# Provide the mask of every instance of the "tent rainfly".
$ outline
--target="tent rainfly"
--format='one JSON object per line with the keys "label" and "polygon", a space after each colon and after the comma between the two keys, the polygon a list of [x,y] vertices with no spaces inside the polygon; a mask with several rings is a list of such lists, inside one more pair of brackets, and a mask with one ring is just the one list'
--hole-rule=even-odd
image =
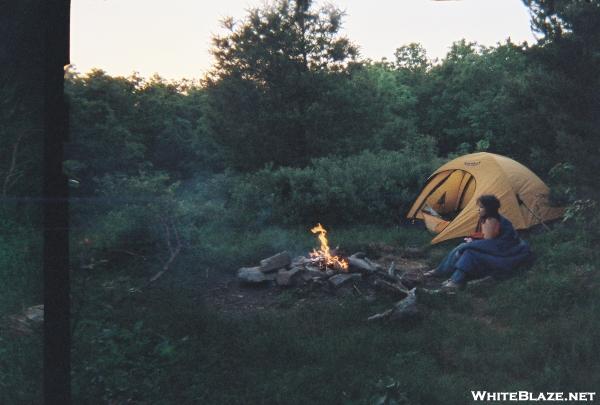
{"label": "tent rainfly", "polygon": [[478,221],[478,213],[477,198],[482,195],[493,194],[499,199],[501,204],[500,213],[511,221],[516,229],[526,229],[539,223],[561,218],[564,208],[551,207],[548,202],[549,189],[543,181],[525,166],[505,156],[484,152],[463,155],[443,165],[431,175],[407,214],[407,218],[424,220],[428,229],[438,235],[430,242],[434,244],[449,239],[467,236],[474,231]]}

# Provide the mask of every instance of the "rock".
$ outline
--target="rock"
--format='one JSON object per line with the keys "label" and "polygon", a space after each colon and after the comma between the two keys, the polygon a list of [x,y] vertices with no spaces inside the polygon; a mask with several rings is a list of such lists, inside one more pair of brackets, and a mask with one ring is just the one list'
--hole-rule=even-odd
{"label": "rock", "polygon": [[331,269],[327,269],[325,272],[325,275],[328,277],[330,277],[336,274],[336,272],[335,271]]}
{"label": "rock", "polygon": [[315,272],[321,272],[318,266],[310,265],[306,265],[305,267],[308,271]]}
{"label": "rock", "polygon": [[277,254],[266,259],[260,260],[260,270],[265,273],[269,273],[282,268],[287,267],[291,264],[291,256],[286,250]]}
{"label": "rock", "polygon": [[293,267],[290,271],[283,269],[279,270],[276,276],[276,281],[279,286],[290,286],[294,284],[294,276],[300,277],[301,273],[305,271],[302,267]]}
{"label": "rock", "polygon": [[42,304],[43,305],[38,305],[27,308],[24,312],[24,316],[30,321],[34,323],[39,323],[41,324],[44,320],[44,305]]}
{"label": "rock", "polygon": [[355,281],[359,281],[361,279],[361,275],[356,273],[347,273],[343,274],[338,274],[333,276],[328,279],[329,284],[334,288],[338,288],[345,284],[349,282]]}
{"label": "rock", "polygon": [[301,267],[306,265],[310,263],[311,262],[310,259],[304,256],[298,256],[291,260],[291,267],[297,267],[297,266]]}
{"label": "rock", "polygon": [[261,283],[265,281],[274,280],[276,275],[272,274],[266,274],[262,272],[260,267],[243,267],[238,270],[237,275],[238,279],[243,282],[248,283]]}
{"label": "rock", "polygon": [[28,308],[18,314],[7,316],[8,326],[11,331],[19,335],[27,335],[32,333],[35,331],[41,331],[44,320],[44,305],[37,305]]}
{"label": "rock", "polygon": [[311,281],[315,279],[324,279],[328,277],[325,272],[323,272],[319,270],[310,270],[308,269],[303,272],[302,273],[302,278],[306,281]]}
{"label": "rock", "polygon": [[351,271],[353,270],[365,273],[372,273],[376,271],[375,267],[370,264],[366,261],[362,259],[351,256],[348,259],[349,267]]}

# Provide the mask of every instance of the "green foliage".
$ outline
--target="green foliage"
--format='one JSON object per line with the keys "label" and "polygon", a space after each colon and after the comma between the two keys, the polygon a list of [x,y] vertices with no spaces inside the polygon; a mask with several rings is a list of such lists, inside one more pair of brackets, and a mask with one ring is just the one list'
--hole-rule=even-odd
{"label": "green foliage", "polygon": [[540,168],[542,162],[530,158],[531,146],[546,143],[547,134],[541,130],[536,115],[523,107],[535,102],[527,86],[530,69],[523,47],[509,41],[492,48],[486,48],[463,40],[454,43],[446,58],[438,65],[431,68],[428,80],[432,82],[429,91],[422,96],[429,102],[421,122],[420,132],[432,134],[437,140],[440,152],[444,155],[454,152],[460,154],[486,150],[510,156],[536,170]]}
{"label": "green foliage", "polygon": [[[417,295],[427,318],[416,324],[375,324],[363,322],[366,317],[389,306],[388,300],[369,304],[354,298],[333,303],[316,302],[297,308],[293,306],[299,297],[287,295],[281,297],[284,308],[238,317],[219,315],[209,309],[193,305],[194,293],[189,294],[178,284],[169,289],[150,291],[117,308],[90,307],[96,320],[84,323],[76,336],[74,386],[75,398],[84,404],[90,393],[106,401],[131,399],[143,402],[160,395],[161,403],[190,402],[215,403],[264,403],[266,398],[287,403],[363,403],[375,400],[404,403],[464,403],[469,401],[471,389],[543,391],[549,384],[559,390],[588,390],[598,384],[598,354],[595,343],[600,338],[599,309],[594,291],[599,281],[595,266],[597,253],[571,240],[579,230],[559,225],[552,232],[535,235],[529,240],[539,258],[532,270],[484,291],[464,291],[458,297]],[[393,240],[394,230],[386,237],[383,229],[363,232],[362,226],[330,234],[366,245],[373,240]],[[238,247],[255,243],[247,237]],[[401,236],[405,241],[419,235]],[[282,229],[277,237],[285,237]]]}
{"label": "green foliage", "polygon": [[26,308],[43,303],[42,240],[42,231],[33,223],[29,223],[23,218],[14,218],[12,210],[2,210],[0,216],[0,287],[0,402],[8,404],[19,403],[42,404],[42,374],[43,370],[42,357],[43,337],[40,329],[23,336],[18,335],[11,330],[9,316],[18,315]]}
{"label": "green foliage", "polygon": [[320,109],[325,108],[325,114],[335,112],[336,103],[347,104],[348,98],[335,96],[331,105],[332,92],[338,92],[336,72],[342,71],[346,62],[356,58],[357,50],[347,39],[339,35],[343,13],[332,5],[316,10],[312,10],[312,1],[292,1],[278,0],[259,9],[251,9],[245,19],[237,23],[230,17],[223,24],[228,32],[225,36],[214,36],[212,53],[216,61],[206,81],[209,98],[209,122],[213,139],[225,149],[225,156],[230,167],[243,170],[257,169],[270,162],[280,165],[296,165],[306,163],[314,154],[323,155],[318,149],[320,140],[335,136],[312,124],[323,120]]}
{"label": "green foliage", "polygon": [[0,332],[0,402],[7,404],[43,404],[43,366],[42,361],[43,355],[42,351],[44,342],[42,333],[36,333],[32,335],[20,336],[12,335],[4,327]]}
{"label": "green foliage", "polygon": [[175,201],[175,192],[180,183],[172,183],[168,175],[160,172],[154,173],[140,172],[139,176],[113,175],[106,175],[98,181],[98,196],[108,204],[114,207],[96,217],[97,225],[94,233],[90,236],[94,242],[94,246],[99,249],[117,248],[128,249],[142,249],[155,248],[163,239],[166,231],[164,227],[167,223],[171,226],[178,223],[181,219],[181,204]]}
{"label": "green foliage", "polygon": [[[72,131],[65,171],[82,184],[74,193],[73,205],[73,257],[109,261],[94,271],[75,273],[74,293],[89,300],[80,306],[74,342],[74,394],[79,403],[108,402],[217,403],[466,403],[471,389],[587,391],[600,384],[596,343],[600,338],[597,306],[599,219],[594,181],[598,170],[598,26],[598,1],[526,2],[532,10],[534,27],[544,36],[536,46],[506,42],[488,48],[463,40],[455,43],[444,60],[432,63],[419,43],[398,47],[394,62],[356,61],[356,48],[339,34],[343,13],[333,6],[314,11],[311,1],[277,1],[250,11],[242,21],[225,20],[226,35],[213,38],[214,67],[203,86],[154,78],[113,78],[97,70],[83,76],[68,71],[66,90],[71,100]],[[456,297],[418,296],[427,313],[423,323],[369,325],[361,320],[391,304],[350,301],[294,309],[296,295],[281,297],[285,313],[275,310],[247,317],[226,317],[198,306],[196,286],[204,273],[228,272],[282,250],[304,255],[316,242],[308,230],[319,221],[329,229],[332,243],[347,251],[370,250],[374,244],[425,246],[431,235],[397,225],[428,176],[447,157],[484,150],[511,156],[550,180],[554,200],[567,206],[565,220],[548,232],[529,236],[538,260],[529,271],[484,291],[466,291]],[[0,238],[0,262],[8,281],[2,304],[14,311],[29,301],[16,295],[34,274],[13,270],[31,266],[32,236],[18,226],[15,234]],[[160,269],[167,251],[166,229],[176,229],[184,247],[172,270],[178,274],[154,289],[134,294],[129,291]],[[22,367],[15,374],[0,373],[1,388],[12,387],[35,371]],[[427,263],[435,265],[450,248],[450,243],[428,249]],[[23,123],[5,129],[7,158]],[[24,351],[11,358],[0,349],[0,363],[29,361]],[[27,168],[26,150],[18,148],[19,171]],[[6,116],[16,117],[10,102],[1,104]],[[9,189],[22,196],[25,190],[13,182]],[[118,250],[131,256],[127,261],[114,253]],[[8,172],[5,158],[0,178]]]}
{"label": "green foliage", "polygon": [[66,146],[67,158],[65,169],[69,176],[81,182],[82,187],[77,194],[88,196],[93,193],[93,178],[114,173],[134,175],[141,169],[152,167],[156,170],[168,171],[175,178],[189,177],[199,171],[210,171],[221,167],[217,146],[208,138],[205,117],[206,95],[204,90],[185,81],[177,82],[168,82],[157,76],[145,80],[136,75],[128,77],[111,77],[96,68],[84,76],[70,69],[66,74],[65,91],[70,101],[71,142]]}
{"label": "green foliage", "polygon": [[431,143],[428,152],[425,148],[428,141],[421,142],[420,154],[406,150],[402,152],[383,151],[378,153],[364,152],[356,156],[314,159],[310,166],[302,169],[288,168],[271,169],[267,168],[252,174],[241,177],[231,191],[232,208],[238,217],[248,217],[251,212],[255,213],[251,218],[257,226],[267,223],[275,223],[313,225],[317,222],[332,224],[359,223],[395,223],[407,210],[418,192],[423,181],[434,169],[438,163],[431,154]]}
{"label": "green foliage", "polygon": [[394,54],[396,59],[395,64],[397,68],[406,70],[413,73],[424,73],[427,69],[431,67],[431,62],[428,58],[425,48],[420,43],[410,43],[410,44],[397,48]]}
{"label": "green foliage", "polygon": [[556,156],[556,161],[566,161],[574,163],[579,185],[577,192],[581,197],[590,196],[588,187],[595,188],[595,175],[600,168],[596,154],[600,147],[598,133],[600,119],[597,113],[600,101],[597,96],[600,86],[597,68],[600,59],[600,9],[598,0],[585,1],[569,0],[557,2],[552,1],[527,0],[523,2],[530,7],[532,18],[532,27],[541,34],[538,45],[529,51],[531,64],[540,66],[539,72],[531,83],[531,88],[536,97],[539,109],[543,109],[546,121],[555,144],[554,148],[560,152],[560,156]]}
{"label": "green foliage", "polygon": [[3,281],[0,290],[0,317],[20,311],[29,306],[40,304],[42,300],[42,236],[40,230],[33,229],[27,225],[18,223],[16,220],[0,216],[0,277]]}

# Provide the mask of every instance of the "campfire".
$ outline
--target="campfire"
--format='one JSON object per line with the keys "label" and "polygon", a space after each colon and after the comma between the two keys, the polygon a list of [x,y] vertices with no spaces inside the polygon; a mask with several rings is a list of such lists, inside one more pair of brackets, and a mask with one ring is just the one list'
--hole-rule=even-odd
{"label": "campfire", "polygon": [[332,255],[328,242],[326,229],[319,223],[310,230],[314,234],[319,233],[318,238],[320,242],[320,246],[319,250],[314,249],[309,254],[312,263],[318,266],[320,270],[325,271],[329,269],[346,272],[348,271],[348,261],[339,257],[336,255]]}
{"label": "campfire", "polygon": [[[391,309],[373,316],[369,320],[394,317],[398,319],[416,316],[416,296],[412,287],[418,283],[427,267],[425,263],[411,262],[405,258],[394,256],[392,260],[386,260],[386,270],[380,263],[370,260],[364,252],[356,252],[350,256],[340,255],[337,247],[333,249],[330,247],[326,229],[319,223],[309,231],[317,235],[320,245],[307,254],[294,257],[286,250],[272,256],[261,260],[259,264],[252,267],[242,267],[237,272],[237,278],[244,285],[259,285],[283,288],[297,288],[312,296],[321,294],[332,295],[352,295],[373,301],[378,293],[390,294],[401,300]],[[394,259],[401,263],[401,269],[397,268]]]}

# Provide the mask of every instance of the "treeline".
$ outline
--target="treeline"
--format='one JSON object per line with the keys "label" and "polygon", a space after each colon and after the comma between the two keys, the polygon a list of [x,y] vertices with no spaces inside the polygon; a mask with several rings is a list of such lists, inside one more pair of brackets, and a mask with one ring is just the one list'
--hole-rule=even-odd
{"label": "treeline", "polygon": [[[444,159],[475,151],[488,151],[510,156],[531,168],[552,186],[555,202],[562,204],[576,203],[574,212],[589,210],[597,198],[594,175],[600,169],[598,123],[600,109],[598,64],[600,1],[569,1],[553,8],[543,1],[527,1],[532,13],[532,28],[541,36],[538,44],[516,44],[508,40],[491,48],[461,40],[454,43],[444,59],[431,62],[421,44],[407,44],[396,49],[394,61],[361,60],[357,47],[339,33],[344,13],[332,6],[315,10],[311,1],[278,1],[251,11],[240,21],[224,20],[225,35],[213,37],[214,66],[201,82],[171,82],[159,77],[112,77],[98,69],[85,74],[67,72],[66,89],[71,104],[71,137],[65,169],[74,182],[73,197],[104,196],[113,200],[149,193],[149,199],[170,194],[209,209],[208,217],[242,227],[250,225],[308,225],[316,220],[342,223],[398,222],[427,176]],[[118,229],[129,228],[121,222]]]}
{"label": "treeline", "polygon": [[356,46],[338,34],[343,14],[333,7],[314,11],[310,1],[279,1],[268,7],[252,10],[241,22],[226,21],[227,35],[213,38],[214,67],[202,83],[169,82],[156,76],[146,80],[138,76],[112,77],[97,69],[85,75],[68,73],[67,86],[71,107],[72,141],[68,166],[71,174],[84,182],[107,173],[136,174],[142,167],[162,170],[179,179],[189,179],[201,172],[220,172],[229,168],[241,173],[255,171],[271,164],[275,167],[306,167],[314,157],[355,155],[364,151],[401,150],[432,138],[436,154],[442,157],[457,153],[487,150],[513,157],[547,178],[551,169],[570,167],[581,183],[587,181],[599,166],[591,151],[597,151],[598,87],[596,52],[597,45],[594,2],[573,2],[571,7],[548,10],[543,3],[531,2],[534,29],[544,35],[537,45],[505,43],[489,48],[462,40],[453,44],[445,58],[433,65],[419,43],[398,47],[394,61],[359,60]]}

